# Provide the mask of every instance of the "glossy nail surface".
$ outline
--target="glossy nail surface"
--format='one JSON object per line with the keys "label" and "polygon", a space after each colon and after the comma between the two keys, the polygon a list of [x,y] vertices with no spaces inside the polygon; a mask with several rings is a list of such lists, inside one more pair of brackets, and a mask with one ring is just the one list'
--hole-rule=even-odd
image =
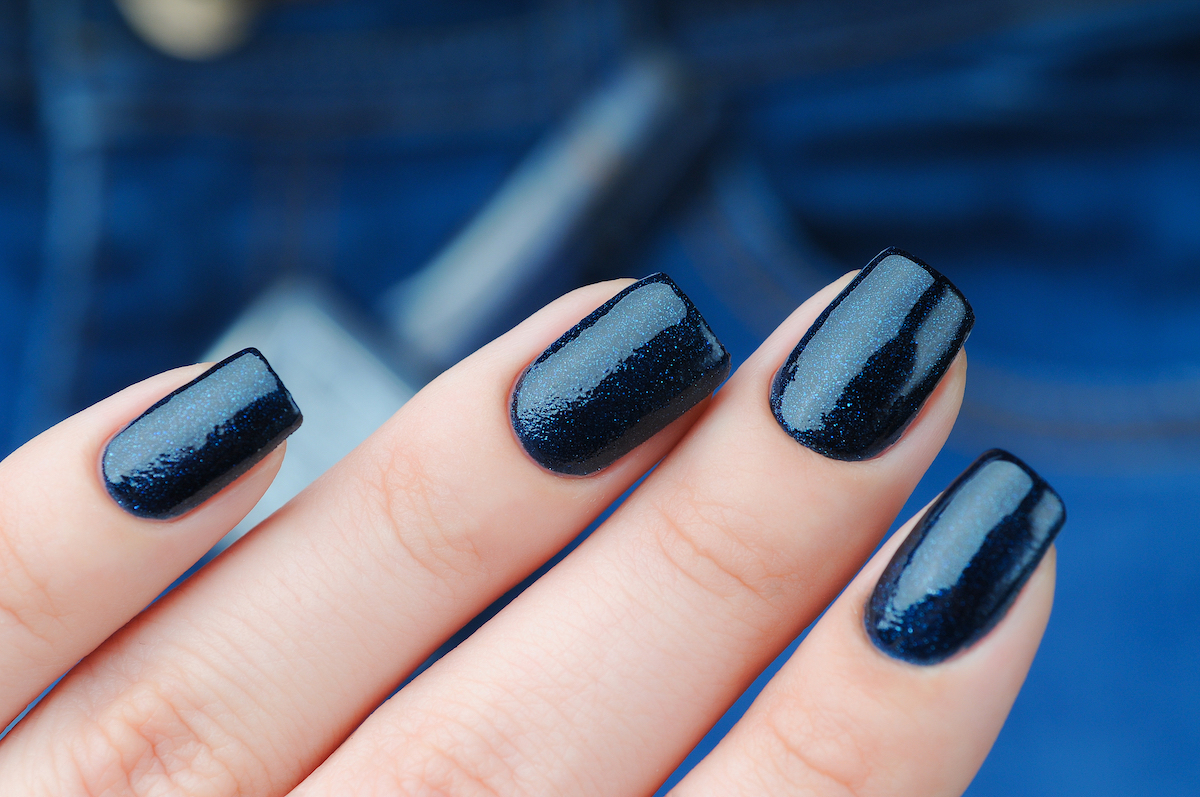
{"label": "glossy nail surface", "polygon": [[894,657],[920,664],[933,664],[955,654],[984,636],[1003,616],[1044,555],[1065,521],[1065,508],[1058,494],[1028,466],[1005,451],[991,450],[970,466],[923,516],[890,561],[867,604],[864,620],[868,635],[879,648]]}
{"label": "glossy nail surface", "polygon": [[510,407],[511,422],[521,444],[535,461],[553,472],[584,476],[606,467],[674,421],[716,389],[729,372],[730,357],[686,295],[663,273],[648,276],[617,294],[556,341],[526,369],[515,386]]}
{"label": "glossy nail surface", "polygon": [[940,380],[965,341],[975,319],[965,298],[948,280],[923,262],[893,247],[881,253],[835,298],[802,338],[774,379],[769,399],[774,415],[784,430],[802,444],[830,458],[853,461],[867,459],[881,453],[899,438]]}
{"label": "glossy nail surface", "polygon": [[176,517],[198,506],[251,468],[301,425],[302,416],[294,400],[263,356],[255,349],[245,349],[214,366],[196,379],[162,399],[117,434],[108,444],[101,461],[106,490],[122,508],[139,517],[162,519]]}

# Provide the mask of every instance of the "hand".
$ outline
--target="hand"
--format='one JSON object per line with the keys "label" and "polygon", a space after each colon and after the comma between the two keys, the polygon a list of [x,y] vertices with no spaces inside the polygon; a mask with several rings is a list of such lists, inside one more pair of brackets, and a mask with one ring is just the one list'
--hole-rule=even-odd
{"label": "hand", "polygon": [[[283,457],[282,446],[196,508],[167,521],[130,514],[104,487],[116,464],[100,458],[114,435],[159,399],[203,373],[203,365],[175,370],[133,386],[47,431],[0,464],[0,721],[7,722],[60,673],[76,665],[63,682],[0,743],[0,795],[44,795],[630,795],[651,793],[760,671],[832,602],[828,611],[732,732],[672,793],[680,795],[879,795],[920,797],[961,794],[982,762],[1021,685],[1048,619],[1054,586],[1053,494],[1041,481],[988,483],[979,473],[1028,473],[1002,457],[950,491],[921,530],[925,541],[878,583],[912,522],[862,566],[947,437],[959,407],[967,370],[960,340],[944,340],[945,362],[912,405],[911,425],[879,455],[853,462],[796,425],[796,404],[769,403],[773,378],[810,325],[853,278],[849,274],[802,305],[723,386],[636,447],[588,476],[568,476],[540,467],[537,434],[514,435],[508,410],[515,379],[544,348],[628,283],[592,284],[557,301],[438,378],[342,462],[194,577],[146,610],[145,606],[243,517],[267,488]],[[380,702],[451,634],[565,545],[657,462],[658,466],[597,532],[475,634],[380,707]],[[155,505],[140,493],[124,502],[144,514],[171,514],[167,470],[149,476]],[[999,539],[1004,557],[960,579],[966,554],[985,549]],[[1020,503],[998,533],[979,518],[1006,496]],[[922,589],[921,567],[944,581]]]}

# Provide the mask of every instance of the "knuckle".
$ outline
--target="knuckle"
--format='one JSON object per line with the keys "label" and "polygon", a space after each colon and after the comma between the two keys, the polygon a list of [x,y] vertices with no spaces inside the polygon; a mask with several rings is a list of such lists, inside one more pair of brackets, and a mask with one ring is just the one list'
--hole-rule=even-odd
{"label": "knuckle", "polygon": [[414,797],[500,797],[500,793],[477,771],[468,768],[452,754],[444,753],[430,757],[426,760],[422,769],[415,774],[415,778],[406,784],[402,793],[410,794]]}
{"label": "knuckle", "polygon": [[794,569],[783,566],[781,555],[764,545],[758,534],[759,522],[748,509],[699,495],[685,485],[681,485],[667,496],[653,503],[655,517],[652,523],[654,540],[665,556],[683,575],[706,591],[728,601],[751,600],[757,602],[771,602],[779,596]]}
{"label": "knuckle", "polygon": [[54,627],[62,623],[62,614],[45,582],[37,576],[28,563],[27,558],[10,536],[0,529],[0,628],[5,629],[7,643],[18,648],[35,660],[44,658],[53,650],[56,634]]}
{"label": "knuckle", "polygon": [[788,702],[774,708],[761,726],[765,735],[763,761],[790,790],[800,793],[857,797],[866,793],[866,788],[871,779],[873,757],[863,729],[852,722],[846,713],[813,705],[797,706]]}
{"label": "knuckle", "polygon": [[391,779],[399,787],[396,793],[411,797],[497,797],[518,792],[513,788],[505,788],[500,784],[512,782],[512,772],[500,751],[479,732],[459,732],[443,727],[437,730],[422,734],[419,742],[406,746],[416,757],[407,757],[409,763],[400,765]]}
{"label": "knuckle", "polygon": [[231,797],[243,792],[230,762],[231,757],[246,753],[235,741],[216,730],[216,724],[201,709],[175,704],[159,690],[148,684],[142,683],[129,689],[91,721],[83,731],[74,738],[70,756],[82,795],[112,797]]}
{"label": "knuckle", "polygon": [[475,574],[485,567],[483,558],[474,542],[474,530],[465,520],[472,515],[462,511],[455,493],[443,486],[449,481],[428,470],[424,449],[410,445],[383,448],[358,481],[361,489],[356,497],[358,508],[368,514],[357,527],[371,530],[389,549],[390,559],[398,555],[414,563],[440,580],[451,576]]}

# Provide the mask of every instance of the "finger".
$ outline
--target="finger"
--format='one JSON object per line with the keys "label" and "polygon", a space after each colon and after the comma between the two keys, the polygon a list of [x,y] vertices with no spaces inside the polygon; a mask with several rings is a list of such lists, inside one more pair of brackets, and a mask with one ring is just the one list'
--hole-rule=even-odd
{"label": "finger", "polygon": [[[364,444],[203,571],[144,615],[78,668],[0,750],[0,794],[72,793],[249,795],[280,794],[314,768],[397,684],[457,629],[566,544],[673,446],[704,408],[698,405],[628,455],[620,456],[620,437],[606,451],[617,460],[589,478],[567,478],[535,464],[514,435],[508,412],[511,390],[520,372],[568,327],[627,285],[617,281],[583,289],[565,297],[435,380]],[[662,343],[673,350],[687,327],[700,334],[693,307],[664,326]],[[576,337],[584,342],[603,335],[604,323],[596,322]],[[637,372],[637,362],[600,367],[599,372]],[[51,761],[70,762],[64,774],[50,766]],[[674,373],[695,363],[679,356]],[[718,356],[706,373],[725,367]],[[634,296],[632,285],[617,296]]]}
{"label": "finger", "polygon": [[[247,413],[246,392],[267,383],[287,395],[263,360],[248,354],[221,368],[186,367],[144,381],[55,426],[0,462],[0,668],[5,675],[0,692],[0,724],[5,724],[45,687],[141,610],[239,521],[265,492],[280,464],[284,451],[274,449],[299,419],[262,414],[261,400],[253,413]],[[192,446],[197,433],[209,444]],[[210,498],[199,510],[184,514]]]}
{"label": "finger", "polygon": [[[833,599],[873,548],[948,435],[961,399],[966,364],[955,358],[962,330],[950,330],[945,351],[926,360],[954,364],[939,383],[901,439],[873,460],[842,462],[798,444],[778,422],[769,403],[773,378],[807,328],[846,321],[824,310],[846,285],[877,285],[849,277],[820,293],[790,318],[722,388],[705,418],[593,537],[474,635],[381,708],[297,793],[309,797],[355,792],[617,795],[652,792],[760,670]],[[859,307],[860,318],[909,318],[894,305],[908,293],[905,289]],[[902,347],[865,320],[857,331],[891,351]],[[830,357],[853,351],[876,363],[849,338]],[[883,405],[862,410],[871,423],[885,414]]]}
{"label": "finger", "polygon": [[1060,499],[1033,474],[1024,474],[1001,456],[982,459],[940,499],[886,545],[830,609],[729,735],[671,793],[675,797],[805,794],[904,797],[936,797],[962,794],[977,772],[1001,728],[1032,661],[1048,620],[1053,597],[1055,556],[1050,543],[1065,517]]}

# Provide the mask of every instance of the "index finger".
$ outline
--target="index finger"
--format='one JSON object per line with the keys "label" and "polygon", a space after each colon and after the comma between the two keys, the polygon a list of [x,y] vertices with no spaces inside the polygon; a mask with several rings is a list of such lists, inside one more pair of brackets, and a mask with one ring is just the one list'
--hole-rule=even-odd
{"label": "index finger", "polygon": [[249,512],[273,480],[284,453],[275,447],[299,424],[299,411],[262,356],[249,349],[208,370],[196,365],[159,375],[121,392],[48,430],[0,462],[0,673],[0,725],[5,725],[36,695],[155,598]]}

